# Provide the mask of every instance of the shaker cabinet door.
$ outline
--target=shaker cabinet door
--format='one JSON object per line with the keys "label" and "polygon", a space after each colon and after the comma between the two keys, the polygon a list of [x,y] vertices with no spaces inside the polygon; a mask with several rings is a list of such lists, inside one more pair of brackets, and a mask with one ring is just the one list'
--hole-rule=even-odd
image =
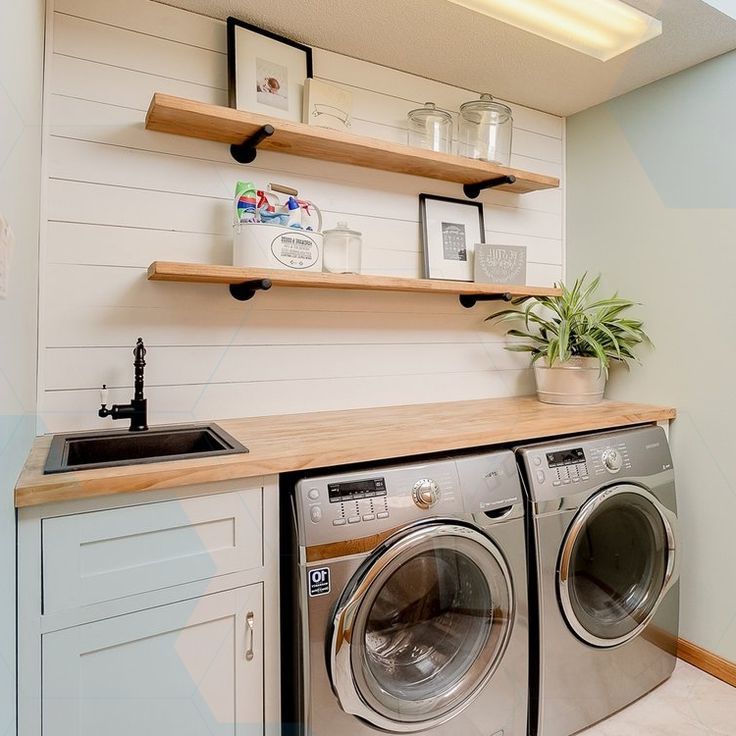
{"label": "shaker cabinet door", "polygon": [[43,736],[262,736],[264,729],[263,585],[255,584],[243,588],[150,609],[43,635]]}
{"label": "shaker cabinet door", "polygon": [[43,585],[43,612],[47,614],[96,604],[196,581],[203,581],[202,594],[206,592],[207,580],[243,570],[259,568],[263,565],[263,490],[259,487],[240,491],[94,511],[44,519],[42,523]]}

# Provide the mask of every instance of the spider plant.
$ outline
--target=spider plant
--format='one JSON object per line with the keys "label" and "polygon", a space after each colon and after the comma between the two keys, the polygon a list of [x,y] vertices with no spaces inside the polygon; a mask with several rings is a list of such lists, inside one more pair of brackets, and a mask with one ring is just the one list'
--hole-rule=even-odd
{"label": "spider plant", "polygon": [[611,361],[616,361],[628,366],[629,361],[636,360],[635,349],[643,343],[652,345],[641,321],[627,316],[629,310],[638,305],[615,294],[609,298],[597,298],[595,294],[600,282],[600,275],[589,281],[586,274],[576,280],[571,289],[561,284],[562,293],[558,296],[528,297],[515,301],[517,305],[526,302],[522,309],[507,309],[490,316],[485,321],[500,323],[522,321],[525,329],[512,329],[507,332],[508,336],[525,339],[525,343],[516,343],[506,346],[509,351],[530,352],[533,364],[542,357],[550,367],[556,363],[564,363],[574,356],[598,358],[601,372],[607,375]]}

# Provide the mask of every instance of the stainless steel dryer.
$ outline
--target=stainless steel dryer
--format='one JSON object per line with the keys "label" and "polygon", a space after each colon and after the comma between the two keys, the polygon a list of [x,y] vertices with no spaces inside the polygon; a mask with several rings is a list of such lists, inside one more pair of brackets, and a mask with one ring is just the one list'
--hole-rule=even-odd
{"label": "stainless steel dryer", "polygon": [[295,486],[293,529],[295,541],[293,623],[284,627],[293,637],[284,647],[298,655],[293,667],[285,663],[285,722],[292,721],[294,733],[316,736],[367,736],[385,732],[402,733],[421,732],[434,736],[525,736],[527,727],[528,636],[526,564],[522,494],[513,452],[505,451],[299,479]]}
{"label": "stainless steel dryer", "polygon": [[530,703],[532,733],[541,736],[568,736],[614,713],[666,680],[673,671],[678,633],[678,541],[674,473],[666,436],[662,428],[653,426],[562,440],[520,448],[517,452],[528,492],[530,532],[530,605],[533,610]]}

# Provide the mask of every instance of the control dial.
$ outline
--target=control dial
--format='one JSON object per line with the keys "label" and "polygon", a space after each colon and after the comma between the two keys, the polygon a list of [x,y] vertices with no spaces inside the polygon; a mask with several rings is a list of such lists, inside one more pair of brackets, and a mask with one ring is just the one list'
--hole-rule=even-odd
{"label": "control dial", "polygon": [[603,451],[601,458],[605,467],[609,472],[614,473],[618,472],[621,468],[623,463],[621,455],[619,451],[613,448],[608,448]]}
{"label": "control dial", "polygon": [[425,479],[417,480],[412,489],[412,496],[415,504],[422,509],[429,509],[439,501],[440,497],[440,491],[437,482],[431,479]]}

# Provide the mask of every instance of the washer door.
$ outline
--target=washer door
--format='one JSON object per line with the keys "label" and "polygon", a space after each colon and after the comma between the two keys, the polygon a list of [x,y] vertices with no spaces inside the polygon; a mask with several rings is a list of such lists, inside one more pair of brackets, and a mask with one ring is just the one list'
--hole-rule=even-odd
{"label": "washer door", "polygon": [[562,545],[558,574],[558,591],[565,618],[572,631],[582,640],[596,647],[611,647],[619,645],[637,636],[653,617],[660,602],[676,579],[677,522],[674,514],[667,509],[648,491],[634,485],[622,484],[607,489],[588,499],[571,524]]}
{"label": "washer door", "polygon": [[420,731],[447,721],[469,704],[488,681],[504,654],[512,626],[514,605],[510,572],[504,558],[493,542],[475,528],[451,522],[432,522],[413,526],[382,545],[364,564],[347,587],[336,608],[329,654],[332,685],[344,710],[383,729],[396,732]]}

